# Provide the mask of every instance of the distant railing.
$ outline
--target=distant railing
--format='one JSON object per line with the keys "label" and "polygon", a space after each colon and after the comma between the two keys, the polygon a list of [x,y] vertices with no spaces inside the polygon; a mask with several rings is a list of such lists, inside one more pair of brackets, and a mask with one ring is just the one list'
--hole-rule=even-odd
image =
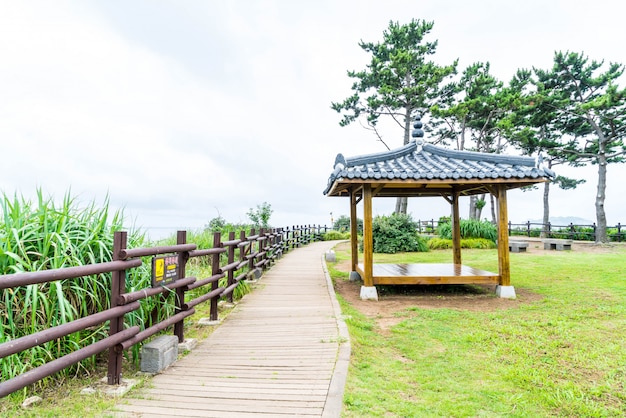
{"label": "distant railing", "polygon": [[[596,240],[597,227],[595,223],[588,225],[578,225],[570,223],[569,225],[559,225],[548,222],[547,224],[539,223],[533,223],[529,221],[522,224],[514,224],[509,221],[509,235],[533,237],[539,237],[594,241]],[[625,240],[626,236],[622,229],[621,222],[616,225],[607,227],[607,235],[610,241],[621,242]]]}
{"label": "distant railing", "polygon": [[[224,242],[220,233],[213,233],[213,248],[199,249],[196,244],[186,242],[186,231],[177,232],[177,245],[132,249],[126,248],[127,232],[116,232],[114,236],[113,260],[109,262],[50,270],[4,275],[0,275],[0,290],[106,273],[111,273],[111,291],[110,308],[79,319],[0,344],[0,361],[6,357],[71,334],[110,321],[109,336],[64,356],[53,360],[10,379],[4,378],[0,385],[0,398],[10,394],[96,354],[109,350],[107,382],[112,385],[120,383],[124,351],[171,326],[179,341],[184,342],[184,319],[195,313],[194,307],[205,302],[210,302],[210,316],[213,321],[218,319],[218,298],[227,297],[232,303],[232,294],[240,281],[256,270],[261,271],[269,268],[274,261],[287,251],[321,239],[327,227],[309,225],[258,231],[252,230],[249,237],[242,230],[237,237],[233,231]],[[126,272],[143,264],[141,257],[155,256],[166,254],[176,273],[175,278],[165,284],[130,292],[126,291]],[[140,308],[140,300],[161,295],[172,291],[176,293],[176,304],[173,315],[142,330],[137,325],[124,330],[124,316]],[[189,259],[207,257],[211,260],[211,276],[206,278],[186,277],[186,269]],[[208,288],[192,300],[185,300],[188,291],[204,287]],[[218,281],[227,276],[226,287],[220,287]]]}
{"label": "distant railing", "polygon": [[[508,225],[509,236],[541,237],[579,240],[590,241],[595,241],[597,228],[596,224],[575,224],[561,225],[550,223],[545,224],[541,223],[534,223],[529,221],[524,223],[515,223],[509,222]],[[429,220],[418,220],[418,233],[423,234],[436,234],[439,221],[433,219]],[[626,241],[626,232],[622,230],[622,226],[619,222],[618,225],[607,227],[607,235],[610,241],[617,242]]]}

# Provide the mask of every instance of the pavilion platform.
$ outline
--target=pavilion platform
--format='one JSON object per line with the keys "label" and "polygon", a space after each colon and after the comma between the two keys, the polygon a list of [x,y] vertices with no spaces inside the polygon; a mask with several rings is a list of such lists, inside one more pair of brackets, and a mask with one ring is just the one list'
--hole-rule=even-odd
{"label": "pavilion platform", "polygon": [[[499,274],[459,264],[423,263],[417,264],[373,264],[373,285],[426,285],[449,284],[499,284],[500,278]],[[365,277],[364,266],[363,262],[356,265],[356,271],[361,277]]]}

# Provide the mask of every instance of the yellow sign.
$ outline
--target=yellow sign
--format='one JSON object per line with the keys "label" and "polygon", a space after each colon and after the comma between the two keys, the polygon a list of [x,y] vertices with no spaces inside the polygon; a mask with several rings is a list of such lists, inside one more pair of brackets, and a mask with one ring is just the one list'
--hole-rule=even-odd
{"label": "yellow sign", "polygon": [[171,256],[153,257],[152,262],[152,285],[153,287],[166,285],[177,280],[178,276],[178,256],[176,255]]}

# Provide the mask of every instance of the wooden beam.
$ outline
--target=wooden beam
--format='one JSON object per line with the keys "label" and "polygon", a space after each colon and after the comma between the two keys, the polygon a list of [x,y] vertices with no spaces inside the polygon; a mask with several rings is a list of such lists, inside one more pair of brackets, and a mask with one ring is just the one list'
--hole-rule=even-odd
{"label": "wooden beam", "polygon": [[441,193],[441,196],[451,205],[453,205],[453,198],[444,193]]}
{"label": "wooden beam", "polygon": [[358,220],[357,215],[357,199],[355,191],[351,191],[350,196],[350,223],[351,245],[351,271],[355,273],[358,262],[358,232],[357,225]]}
{"label": "wooden beam", "polygon": [[363,189],[364,211],[363,219],[364,225],[363,237],[364,249],[364,276],[362,278],[366,287],[373,287],[373,242],[372,219],[372,193],[371,184],[365,184]]}
{"label": "wooden beam", "polygon": [[500,185],[498,188],[497,200],[498,204],[498,255],[499,263],[500,285],[505,286],[510,286],[510,265],[509,248],[508,225],[507,191],[505,185]]}
{"label": "wooden beam", "polygon": [[462,264],[461,257],[461,242],[460,221],[459,198],[459,193],[455,190],[452,195],[452,235],[453,257],[453,263],[457,265]]}
{"label": "wooden beam", "polygon": [[379,184],[372,192],[372,197],[378,196],[376,195],[387,185],[385,184]]}

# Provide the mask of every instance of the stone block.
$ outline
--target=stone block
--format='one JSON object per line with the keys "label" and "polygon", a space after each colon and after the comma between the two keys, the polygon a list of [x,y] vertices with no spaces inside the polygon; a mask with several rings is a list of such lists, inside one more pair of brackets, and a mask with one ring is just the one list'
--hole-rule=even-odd
{"label": "stone block", "polygon": [[509,243],[509,248],[510,252],[514,252],[517,253],[522,252],[526,252],[527,249],[529,245],[527,242],[511,241]]}
{"label": "stone block", "polygon": [[149,343],[144,345],[141,350],[141,371],[151,373],[158,373],[160,372],[176,361],[178,354],[178,337],[162,335],[157,337]]}

